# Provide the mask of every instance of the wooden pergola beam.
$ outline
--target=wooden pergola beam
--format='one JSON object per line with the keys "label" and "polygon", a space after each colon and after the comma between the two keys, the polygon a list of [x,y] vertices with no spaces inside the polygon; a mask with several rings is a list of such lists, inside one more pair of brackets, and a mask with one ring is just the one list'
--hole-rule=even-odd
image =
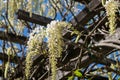
{"label": "wooden pergola beam", "polygon": [[17,13],[15,14],[17,14],[17,18],[21,20],[23,20],[33,23],[45,26],[53,20],[54,19],[52,19],[45,17],[32,13],[32,17],[30,17],[30,13],[23,10],[21,10],[19,9]]}
{"label": "wooden pergola beam", "polygon": [[11,42],[18,43],[23,45],[26,44],[27,38],[27,37],[13,34],[14,33],[9,33],[1,31],[0,32],[0,39],[3,40],[10,41]]}
{"label": "wooden pergola beam", "polygon": [[[3,60],[1,61],[7,62],[8,60],[8,55],[4,53],[1,53],[0,51],[0,60]],[[21,60],[21,58],[16,56],[12,57],[11,55],[10,60],[10,62],[16,63],[20,62],[17,60]]]}
{"label": "wooden pergola beam", "polygon": [[[96,12],[93,10],[95,9],[99,6],[101,5],[101,1],[97,0],[93,0],[87,5],[88,6],[84,8],[76,17],[76,19],[73,18],[71,21],[71,22],[74,26],[81,25],[79,26],[84,26],[88,21],[96,15]],[[98,13],[98,12],[97,11],[97,13]]]}

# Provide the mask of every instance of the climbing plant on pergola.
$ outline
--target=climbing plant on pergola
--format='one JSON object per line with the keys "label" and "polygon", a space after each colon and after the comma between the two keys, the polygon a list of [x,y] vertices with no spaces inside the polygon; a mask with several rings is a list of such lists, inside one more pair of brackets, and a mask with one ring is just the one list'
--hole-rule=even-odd
{"label": "climbing plant on pergola", "polygon": [[[120,71],[120,51],[119,53],[120,47],[120,0],[107,0],[109,1],[103,0],[17,0],[19,1],[11,0],[1,0],[0,7],[0,36],[0,58],[1,62],[0,75],[3,79],[18,80],[16,79],[24,80],[28,79],[33,80],[68,80],[74,80],[75,78],[80,79],[105,80],[111,79],[109,80],[119,79]],[[54,41],[50,41],[51,37],[51,33]],[[55,60],[53,60],[53,56],[55,56]],[[29,54],[30,58],[27,60]],[[51,60],[55,61],[53,64]]]}

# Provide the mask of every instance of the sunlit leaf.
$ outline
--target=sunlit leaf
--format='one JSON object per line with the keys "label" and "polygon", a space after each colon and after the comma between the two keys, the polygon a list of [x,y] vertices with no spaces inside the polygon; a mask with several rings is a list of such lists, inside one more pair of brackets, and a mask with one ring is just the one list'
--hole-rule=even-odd
{"label": "sunlit leaf", "polygon": [[82,77],[83,76],[79,69],[78,69],[74,71],[75,76],[80,77]]}
{"label": "sunlit leaf", "polygon": [[67,80],[73,80],[74,78],[74,76],[70,76],[70,78],[69,76]]}

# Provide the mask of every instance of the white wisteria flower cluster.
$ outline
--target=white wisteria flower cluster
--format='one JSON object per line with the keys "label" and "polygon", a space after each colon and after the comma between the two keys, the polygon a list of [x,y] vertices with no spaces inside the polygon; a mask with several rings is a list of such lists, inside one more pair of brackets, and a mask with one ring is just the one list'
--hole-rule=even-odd
{"label": "white wisteria flower cluster", "polygon": [[64,29],[61,25],[61,23],[60,25],[58,21],[52,21],[51,23],[47,25],[46,34],[47,32],[48,43],[49,51],[50,53],[48,54],[50,54],[55,53],[53,54],[57,57],[60,57],[62,50],[63,43],[62,34],[63,29]]}
{"label": "white wisteria flower cluster", "polygon": [[61,26],[61,24],[57,21],[52,21],[51,23],[47,25],[47,29],[46,30],[48,41],[49,55],[49,59],[51,66],[52,76],[52,80],[56,80],[56,70],[57,58],[61,56],[63,43],[62,34],[63,26]]}
{"label": "white wisteria flower cluster", "polygon": [[46,34],[46,38],[47,36],[48,42],[47,40],[49,51],[48,49],[49,57],[49,61],[51,65],[52,79],[52,80],[56,80],[56,73],[57,65],[56,67],[57,62],[57,58],[61,57],[61,56],[63,49],[64,44],[63,37],[62,32],[63,34],[64,29],[72,27],[70,26],[72,25],[65,22],[60,21],[62,22],[59,21],[52,21],[51,23],[47,25]]}
{"label": "white wisteria flower cluster", "polygon": [[[44,28],[44,26],[42,26],[35,28],[32,32],[31,34],[30,32],[30,37],[27,43],[28,47],[28,51],[27,49],[28,53],[26,59],[26,77],[29,77],[32,64],[32,58],[34,55],[42,53],[43,55],[44,51],[43,51],[45,47],[47,47],[48,50],[45,50],[45,54],[48,53],[49,61],[51,65],[52,76],[52,80],[56,80],[56,71],[57,57],[58,59],[61,55],[63,50],[64,43],[62,35],[62,33],[64,29],[64,28],[68,27],[68,28],[72,25],[65,22],[55,21],[51,21],[51,23],[47,25],[47,28]],[[44,39],[47,38],[47,40],[45,42],[48,44],[46,45],[48,46],[43,47]]]}
{"label": "white wisteria flower cluster", "polygon": [[109,29],[110,27],[109,31],[111,35],[112,34],[115,32],[116,26],[116,16],[117,18],[116,13],[117,12],[120,5],[120,2],[119,1],[111,0],[107,0],[105,5],[104,6],[106,10],[106,12],[109,22]]}
{"label": "white wisteria flower cluster", "polygon": [[45,34],[44,26],[39,26],[41,27],[36,27],[30,34],[29,41],[28,39],[27,46],[28,46],[26,60],[26,70],[25,68],[26,77],[28,78],[30,74],[30,70],[32,65],[32,59],[35,55],[40,54],[44,54],[43,45],[44,38]]}

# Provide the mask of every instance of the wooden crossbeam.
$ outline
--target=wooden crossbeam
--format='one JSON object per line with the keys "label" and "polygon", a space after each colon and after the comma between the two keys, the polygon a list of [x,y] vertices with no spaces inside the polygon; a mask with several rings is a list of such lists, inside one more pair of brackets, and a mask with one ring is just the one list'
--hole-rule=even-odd
{"label": "wooden crossbeam", "polygon": [[83,26],[92,18],[96,15],[96,12],[93,10],[95,9],[102,4],[101,3],[99,0],[92,0],[88,5],[88,6],[83,9],[76,17],[76,19],[73,18],[71,21],[71,23],[75,26],[79,25]]}
{"label": "wooden crossbeam", "polygon": [[[8,55],[4,53],[1,53],[0,51],[0,60],[4,61],[5,62],[9,61],[8,60]],[[10,62],[17,63],[18,63],[18,60],[20,60],[20,57],[15,56],[13,57],[11,56],[10,58]]]}
{"label": "wooden crossbeam", "polygon": [[19,9],[17,13],[15,14],[17,14],[17,18],[21,20],[23,20],[33,23],[46,26],[46,25],[52,21],[54,19],[52,19],[45,17],[32,13],[32,17],[30,17],[30,13],[23,10],[21,10]]}
{"label": "wooden crossbeam", "polygon": [[12,33],[8,33],[1,31],[0,32],[0,39],[3,40],[10,41],[11,42],[18,43],[24,45],[26,43],[27,39],[25,36],[16,35]]}

